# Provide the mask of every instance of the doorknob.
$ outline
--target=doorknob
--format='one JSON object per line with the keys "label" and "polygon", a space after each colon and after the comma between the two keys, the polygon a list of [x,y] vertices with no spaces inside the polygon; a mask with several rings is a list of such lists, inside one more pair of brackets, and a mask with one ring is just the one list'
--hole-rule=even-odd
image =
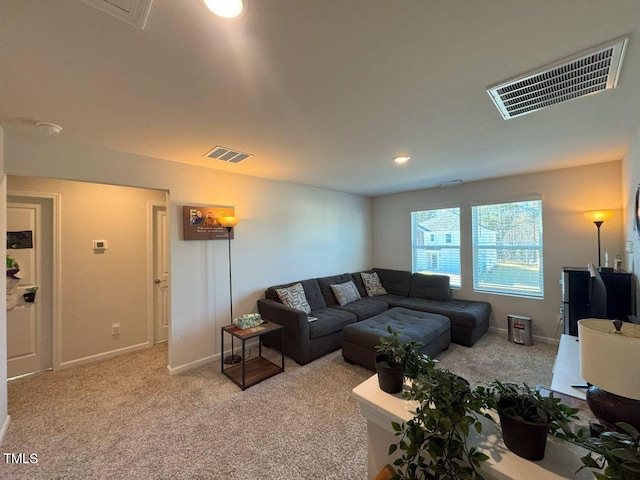
{"label": "doorknob", "polygon": [[159,284],[167,280],[155,279],[154,282],[155,284]]}

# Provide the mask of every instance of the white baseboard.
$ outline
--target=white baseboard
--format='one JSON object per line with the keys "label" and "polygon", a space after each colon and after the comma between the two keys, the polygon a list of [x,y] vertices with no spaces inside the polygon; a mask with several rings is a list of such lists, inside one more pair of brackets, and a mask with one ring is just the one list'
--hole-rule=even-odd
{"label": "white baseboard", "polygon": [[[167,366],[168,374],[173,375],[183,373],[189,370],[220,359],[222,355],[219,353],[209,356],[175,367]],[[252,339],[247,341],[245,345],[246,348],[250,348],[258,345],[258,339]],[[230,349],[224,352],[225,356],[231,353]]]}
{"label": "white baseboard", "polygon": [[149,346],[149,342],[138,344],[102,353],[60,363],[60,369],[68,368],[85,364],[118,356],[123,354],[130,353],[150,347]]}
{"label": "white baseboard", "polygon": [[214,361],[220,358],[220,354],[216,354],[211,356],[205,357],[195,361],[175,367],[167,366],[168,374],[173,375],[180,374],[192,369]]}
{"label": "white baseboard", "polygon": [[[534,344],[537,343],[544,344],[559,345],[559,339],[551,338],[537,335],[533,335],[532,338]],[[508,337],[508,330],[504,328],[493,327],[489,327],[489,331],[493,333],[497,333]]]}
{"label": "white baseboard", "polygon": [[0,430],[0,445],[2,445],[8,429],[10,422],[10,415],[7,415],[4,421]]}

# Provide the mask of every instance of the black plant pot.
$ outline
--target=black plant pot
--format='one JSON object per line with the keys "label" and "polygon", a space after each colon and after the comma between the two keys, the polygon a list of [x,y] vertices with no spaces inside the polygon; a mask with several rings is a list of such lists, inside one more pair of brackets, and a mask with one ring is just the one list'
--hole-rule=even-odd
{"label": "black plant pot", "polygon": [[375,358],[375,363],[376,371],[378,374],[378,378],[380,389],[388,393],[398,393],[402,391],[404,380],[404,367],[401,365],[394,367],[390,367],[387,362],[385,354],[378,354]]}
{"label": "black plant pot", "polygon": [[503,411],[511,405],[508,399],[499,399],[497,410],[500,418],[502,433],[504,442],[508,449],[517,455],[525,459],[535,461],[543,459],[545,451],[547,438],[548,428],[547,424],[534,423],[515,418]]}
{"label": "black plant pot", "polygon": [[32,303],[35,301],[36,292],[28,292],[23,294],[23,299],[24,297],[25,302]]}

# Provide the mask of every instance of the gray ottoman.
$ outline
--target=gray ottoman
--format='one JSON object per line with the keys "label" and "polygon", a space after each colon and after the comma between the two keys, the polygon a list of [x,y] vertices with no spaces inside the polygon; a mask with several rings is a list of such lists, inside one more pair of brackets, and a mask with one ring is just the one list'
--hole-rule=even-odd
{"label": "gray ottoman", "polygon": [[396,307],[363,321],[345,326],[342,331],[342,354],[345,360],[351,363],[356,363],[375,372],[374,358],[377,353],[375,348],[380,342],[380,337],[388,336],[387,326],[400,333],[399,339],[405,342],[414,341],[419,341],[423,343],[422,352],[432,356],[447,348],[451,340],[449,319],[442,315],[423,312]]}

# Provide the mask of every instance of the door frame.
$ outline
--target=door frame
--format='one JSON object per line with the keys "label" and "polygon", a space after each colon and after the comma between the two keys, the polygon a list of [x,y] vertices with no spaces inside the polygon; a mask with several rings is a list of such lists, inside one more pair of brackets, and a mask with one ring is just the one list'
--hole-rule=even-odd
{"label": "door frame", "polygon": [[[153,248],[155,237],[154,233],[155,213],[157,207],[164,207],[168,221],[169,219],[168,197],[166,202],[147,201],[147,328],[148,346],[153,347],[155,338],[154,333],[155,323],[154,312],[155,308],[154,301],[155,257]],[[166,342],[170,342],[171,320],[171,311],[169,308],[169,337]],[[170,237],[166,239],[167,244],[170,252]],[[171,282],[169,282],[169,289],[171,289]],[[168,194],[165,193],[165,199]],[[169,291],[169,296],[171,295],[171,291]]]}
{"label": "door frame", "polygon": [[61,267],[60,263],[61,253],[61,237],[60,233],[61,217],[61,194],[55,193],[40,192],[13,190],[7,190],[6,195],[7,205],[9,202],[9,197],[13,196],[31,198],[35,198],[51,200],[52,204],[52,284],[52,310],[51,314],[52,318],[52,367],[54,371],[61,369]]}

